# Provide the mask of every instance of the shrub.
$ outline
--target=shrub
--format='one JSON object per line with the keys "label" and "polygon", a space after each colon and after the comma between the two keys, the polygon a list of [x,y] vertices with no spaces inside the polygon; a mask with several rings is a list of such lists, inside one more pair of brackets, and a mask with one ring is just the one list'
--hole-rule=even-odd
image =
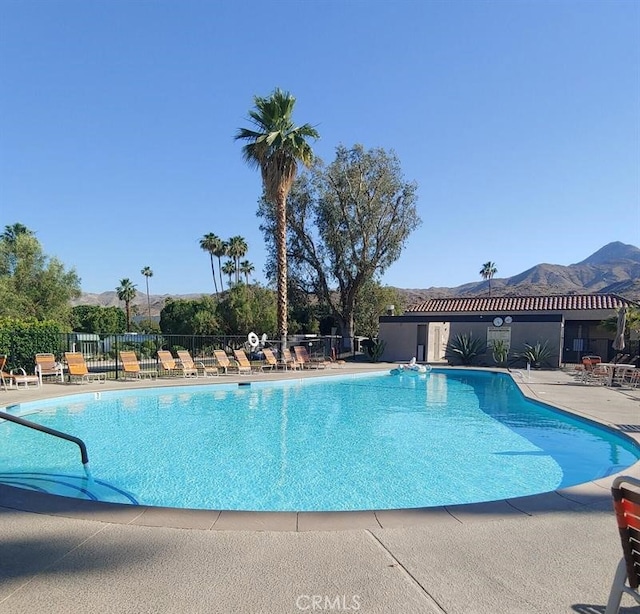
{"label": "shrub", "polygon": [[365,353],[369,359],[373,362],[378,362],[384,351],[386,344],[383,340],[378,339],[374,339],[370,337],[362,342],[361,345]]}
{"label": "shrub", "polygon": [[494,360],[498,366],[502,367],[506,367],[508,360],[509,348],[505,340],[502,339],[492,340],[491,346],[492,354]]}
{"label": "shrub", "polygon": [[518,355],[518,357],[524,360],[533,368],[539,368],[548,364],[548,361],[552,354],[552,349],[548,347],[549,341],[542,343],[538,341],[534,344],[525,343],[522,351]]}
{"label": "shrub", "polygon": [[480,339],[473,337],[472,333],[466,334],[458,334],[448,343],[445,356],[448,360],[452,359],[460,364],[467,366],[473,364],[476,358],[480,355],[486,353],[486,344]]}

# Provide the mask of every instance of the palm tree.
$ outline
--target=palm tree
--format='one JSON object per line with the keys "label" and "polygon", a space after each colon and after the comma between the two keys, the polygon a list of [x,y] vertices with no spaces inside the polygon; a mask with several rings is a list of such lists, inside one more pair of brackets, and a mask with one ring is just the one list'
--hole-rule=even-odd
{"label": "palm tree", "polygon": [[218,263],[218,267],[220,282],[220,292],[223,292],[222,270],[221,257],[228,255],[228,246],[227,242],[220,240],[217,248],[213,251],[213,255],[217,257]]}
{"label": "palm tree", "polygon": [[141,270],[141,274],[146,277],[146,288],[148,308],[148,318],[150,322],[151,320],[150,300],[149,289],[149,278],[153,276],[153,271],[148,265]]}
{"label": "palm tree", "polygon": [[296,98],[278,88],[268,97],[254,97],[255,108],[249,111],[248,115],[254,129],[239,128],[234,139],[246,141],[242,149],[244,159],[251,166],[260,169],[266,199],[276,207],[277,300],[278,333],[281,337],[282,346],[286,348],[287,332],[287,264],[286,241],[286,206],[287,198],[296,174],[298,161],[309,167],[313,159],[313,152],[306,138],[318,139],[320,134],[308,123],[298,127],[293,123],[292,114]]}
{"label": "palm tree", "polygon": [[227,255],[233,259],[235,264],[235,282],[238,283],[240,278],[240,259],[246,255],[248,248],[246,241],[242,236],[234,236],[229,239],[227,247]]}
{"label": "palm tree", "polygon": [[227,260],[222,267],[221,272],[228,276],[229,287],[232,285],[232,277],[236,270],[235,263],[231,260]]}
{"label": "palm tree", "polygon": [[199,244],[201,249],[209,253],[212,273],[214,284],[214,289],[216,296],[218,293],[214,263],[213,259],[222,242],[218,236],[212,233],[208,233],[201,238]]}
{"label": "palm tree", "polygon": [[491,297],[491,280],[497,272],[496,266],[494,262],[488,261],[482,265],[482,269],[478,272],[484,280],[489,282],[489,297]]}
{"label": "palm tree", "polygon": [[247,260],[243,260],[239,266],[240,273],[241,273],[245,276],[246,284],[249,285],[249,277],[255,270],[255,266],[251,262]]}
{"label": "palm tree", "polygon": [[137,294],[136,289],[136,285],[131,282],[127,277],[119,281],[120,285],[116,289],[118,299],[125,302],[125,306],[127,326],[127,332],[130,332],[131,322],[131,311],[130,304]]}

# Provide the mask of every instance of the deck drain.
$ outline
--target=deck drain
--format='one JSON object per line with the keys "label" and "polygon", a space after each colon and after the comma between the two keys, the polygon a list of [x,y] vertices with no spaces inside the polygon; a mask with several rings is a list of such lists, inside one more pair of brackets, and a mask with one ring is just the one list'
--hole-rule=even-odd
{"label": "deck drain", "polygon": [[624,432],[631,432],[640,433],[640,425],[636,424],[617,424],[618,428]]}

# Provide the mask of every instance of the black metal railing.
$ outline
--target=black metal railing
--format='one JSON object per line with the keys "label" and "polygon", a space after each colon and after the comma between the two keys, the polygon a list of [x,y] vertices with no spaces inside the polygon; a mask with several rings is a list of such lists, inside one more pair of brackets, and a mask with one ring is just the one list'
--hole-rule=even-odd
{"label": "black metal railing", "polygon": [[[261,339],[258,348],[252,347],[246,335],[176,335],[141,333],[107,334],[63,333],[56,335],[48,334],[39,338],[37,333],[33,333],[27,345],[21,336],[13,340],[10,334],[0,349],[0,354],[7,354],[7,368],[23,368],[30,373],[34,373],[36,353],[53,353],[59,363],[64,364],[64,352],[79,352],[83,354],[90,372],[105,373],[109,379],[123,378],[124,372],[119,356],[121,350],[134,350],[143,369],[158,369],[160,365],[157,355],[158,350],[170,350],[175,357],[177,350],[188,350],[196,361],[205,361],[213,356],[213,351],[221,349],[230,354],[235,349],[244,348],[252,359],[259,358],[259,347],[263,344],[279,353],[281,340]],[[358,339],[348,340],[335,336],[289,335],[288,346],[304,345],[312,358],[345,358],[358,356],[363,353]]]}
{"label": "black metal railing", "polygon": [[86,444],[79,438],[57,430],[32,422],[20,417],[9,414],[3,411],[0,411],[0,418],[52,436],[72,442],[79,446],[81,455],[82,464],[87,468],[89,461]]}

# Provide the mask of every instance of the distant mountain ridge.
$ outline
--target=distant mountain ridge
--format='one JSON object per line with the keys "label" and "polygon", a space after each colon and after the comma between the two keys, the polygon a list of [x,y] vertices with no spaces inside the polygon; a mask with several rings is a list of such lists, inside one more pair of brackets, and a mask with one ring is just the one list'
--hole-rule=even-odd
{"label": "distant mountain ridge", "polygon": [[[635,246],[613,241],[601,248],[580,262],[568,266],[542,263],[510,278],[495,278],[491,280],[491,296],[524,296],[597,293],[615,293],[632,300],[640,301],[640,249]],[[433,287],[425,289],[398,289],[408,305],[435,298],[487,296],[489,288],[488,280],[464,284],[456,287]],[[80,298],[74,301],[73,305],[123,306],[115,291],[108,291],[99,294],[83,293]],[[168,298],[193,299],[201,297],[204,293],[183,295],[150,295],[151,315],[158,316]],[[137,306],[139,315],[143,317],[147,314],[147,298],[145,292],[138,292],[132,304]]]}
{"label": "distant mountain ridge", "polygon": [[[544,263],[539,264],[517,275],[507,278],[495,278],[491,280],[491,296],[525,296],[596,293],[614,293],[636,301],[640,300],[640,248],[619,242],[611,242],[580,262],[566,266]],[[409,305],[434,298],[487,296],[489,288],[489,281],[478,281],[451,288],[400,289]]]}

